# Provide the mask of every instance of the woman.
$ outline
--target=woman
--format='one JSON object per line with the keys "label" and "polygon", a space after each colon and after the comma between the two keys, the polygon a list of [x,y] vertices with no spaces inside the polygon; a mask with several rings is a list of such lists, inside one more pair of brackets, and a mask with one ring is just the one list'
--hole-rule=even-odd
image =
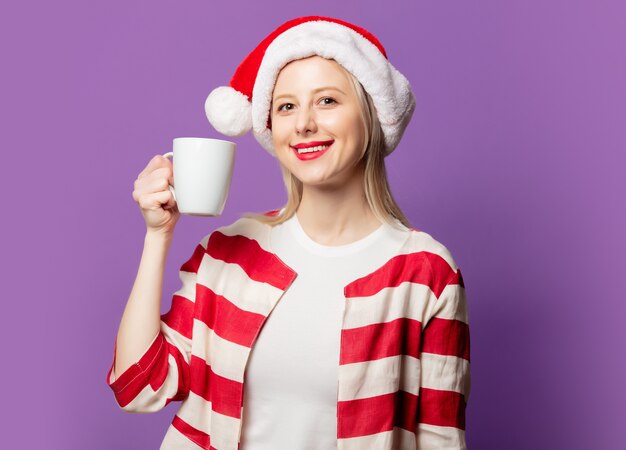
{"label": "woman", "polygon": [[279,160],[289,197],[284,208],[263,214],[251,214],[204,237],[180,271],[182,287],[174,294],[170,311],[159,318],[160,296],[165,259],[179,213],[167,185],[173,183],[171,162],[158,154],[137,177],[133,197],[139,204],[148,228],[139,272],[120,325],[112,366],[107,378],[120,406],[129,412],[157,412],[174,399],[182,402],[160,448],[271,449],[464,449],[465,409],[470,387],[468,313],[461,274],[448,250],[428,234],[411,228],[389,191],[383,158],[395,149],[416,105],[407,80],[387,61],[383,46],[371,33],[352,24],[328,17],[300,17],[278,27],[241,63],[228,87],[215,89],[206,100],[207,116],[217,130],[229,135],[239,135],[252,128],[259,143]]}

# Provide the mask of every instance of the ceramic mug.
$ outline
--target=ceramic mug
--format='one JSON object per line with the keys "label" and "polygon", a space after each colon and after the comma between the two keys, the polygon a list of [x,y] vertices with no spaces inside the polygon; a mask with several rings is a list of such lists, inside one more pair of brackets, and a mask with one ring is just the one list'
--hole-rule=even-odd
{"label": "ceramic mug", "polygon": [[233,142],[210,138],[180,137],[173,140],[173,152],[164,153],[164,157],[172,158],[174,183],[175,187],[169,186],[181,214],[197,216],[219,216],[222,212],[227,199],[233,172],[236,144]]}

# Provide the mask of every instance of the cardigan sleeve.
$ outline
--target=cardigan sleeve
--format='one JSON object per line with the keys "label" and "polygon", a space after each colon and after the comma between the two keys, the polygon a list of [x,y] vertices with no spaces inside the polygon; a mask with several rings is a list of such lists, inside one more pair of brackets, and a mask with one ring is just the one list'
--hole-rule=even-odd
{"label": "cardigan sleeve", "polygon": [[206,248],[207,236],[197,245],[193,254],[179,269],[179,277],[182,285],[173,295],[169,311],[160,316],[160,330],[138,361],[119,375],[114,374],[116,347],[114,343],[113,362],[108,372],[106,382],[113,391],[118,405],[127,412],[146,413],[159,411],[172,401],[182,400],[188,396],[190,384],[191,349],[197,273]]}
{"label": "cardigan sleeve", "polygon": [[418,450],[466,450],[465,431],[465,411],[470,391],[470,350],[468,316],[465,289],[460,269],[456,269],[441,283],[442,291],[427,314],[422,328],[420,344],[420,387],[418,397],[418,416],[416,433]]}

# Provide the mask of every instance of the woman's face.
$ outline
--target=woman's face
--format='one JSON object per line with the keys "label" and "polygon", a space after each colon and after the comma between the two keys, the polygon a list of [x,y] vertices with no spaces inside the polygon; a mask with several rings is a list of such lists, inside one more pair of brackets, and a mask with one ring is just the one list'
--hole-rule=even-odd
{"label": "woman's face", "polygon": [[340,187],[354,176],[359,176],[358,164],[362,159],[365,142],[365,131],[358,98],[348,74],[335,61],[316,56],[293,61],[283,67],[278,76],[273,92],[271,112],[272,137],[277,158],[291,173],[305,185],[319,185]]}

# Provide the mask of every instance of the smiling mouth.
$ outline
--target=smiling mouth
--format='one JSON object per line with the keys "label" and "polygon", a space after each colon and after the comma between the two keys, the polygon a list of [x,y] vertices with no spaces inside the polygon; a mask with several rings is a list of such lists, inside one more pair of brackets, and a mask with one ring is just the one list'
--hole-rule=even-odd
{"label": "smiling mouth", "polygon": [[299,148],[301,149],[296,148],[296,151],[300,154],[316,152],[324,150],[330,147],[330,143],[329,145],[321,145],[313,147],[303,148]]}
{"label": "smiling mouth", "polygon": [[295,154],[298,159],[302,161],[307,161],[314,160],[321,157],[323,155],[331,148],[334,142],[330,142],[332,143],[311,147],[303,148],[297,149],[299,148],[292,147]]}
{"label": "smiling mouth", "polygon": [[314,153],[319,152],[323,152],[329,148],[334,142],[334,140],[328,140],[324,141],[312,141],[305,143],[304,142],[293,145],[292,148],[298,155],[302,155]]}

